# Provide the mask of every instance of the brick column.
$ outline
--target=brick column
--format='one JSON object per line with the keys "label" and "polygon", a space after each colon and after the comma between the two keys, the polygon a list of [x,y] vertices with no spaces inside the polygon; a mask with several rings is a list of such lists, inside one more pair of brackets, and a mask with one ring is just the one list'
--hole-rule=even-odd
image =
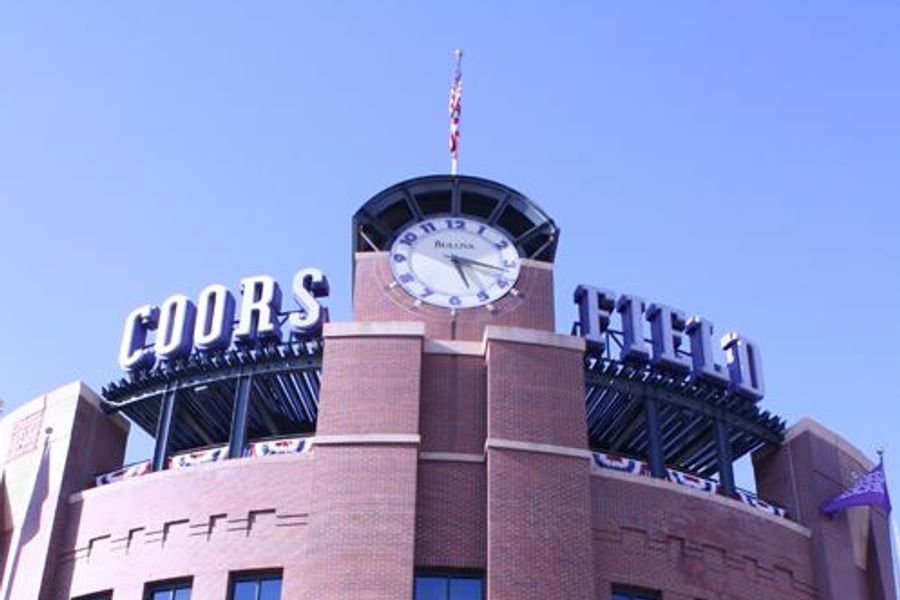
{"label": "brick column", "polygon": [[371,599],[394,600],[411,597],[413,587],[415,514],[421,368],[424,325],[412,321],[327,324],[322,386],[314,454],[315,464],[310,517],[308,568],[302,597],[316,600]]}
{"label": "brick column", "polygon": [[77,524],[69,500],[70,495],[91,485],[95,473],[121,467],[129,425],[120,417],[103,414],[98,396],[79,381],[50,392],[19,407],[0,422],[0,465],[4,473],[0,500],[8,503],[6,510],[11,522],[3,523],[4,528],[10,528],[5,566],[0,564],[0,593],[5,600],[68,598],[68,587],[71,570],[68,565],[61,565],[58,549],[63,546]]}
{"label": "brick column", "polygon": [[841,511],[833,517],[822,516],[818,511],[821,505],[851,485],[854,473],[860,477],[874,466],[862,453],[839,436],[810,419],[804,419],[787,431],[785,444],[775,451],[757,453],[754,458],[757,487],[761,496],[788,507],[791,517],[810,529],[812,533],[812,558],[819,597],[823,600],[861,600],[895,598],[895,592],[891,573],[890,534],[886,516],[879,508],[857,507]]}
{"label": "brick column", "polygon": [[584,411],[583,339],[529,329],[489,326],[485,333],[487,372],[487,427],[488,553],[487,588],[489,600],[594,599],[590,477]]}

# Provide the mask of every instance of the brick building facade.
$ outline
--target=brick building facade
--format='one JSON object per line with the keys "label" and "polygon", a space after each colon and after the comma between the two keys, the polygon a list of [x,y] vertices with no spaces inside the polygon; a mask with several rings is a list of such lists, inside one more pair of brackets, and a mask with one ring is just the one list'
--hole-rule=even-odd
{"label": "brick building facade", "polygon": [[497,302],[496,310],[453,311],[414,303],[392,282],[388,252],[355,253],[353,320],[325,325],[317,422],[303,452],[235,458],[179,469],[170,468],[100,486],[94,484],[96,474],[121,468],[130,424],[81,383],[65,386],[23,405],[1,420],[0,559],[2,600],[94,598],[142,600],[161,582],[182,582],[197,600],[230,598],[237,574],[274,573],[281,579],[281,598],[394,600],[414,597],[417,576],[443,574],[477,580],[488,600],[607,600],[617,593],[670,600],[719,599],[894,599],[888,517],[878,508],[854,508],[827,519],[816,508],[872,466],[871,461],[837,435],[806,419],[789,428],[781,445],[756,452],[754,466],[759,496],[785,507],[787,516],[772,515],[734,499],[655,478],[596,468],[585,424],[584,339],[555,332],[552,261],[523,258],[516,292]]}

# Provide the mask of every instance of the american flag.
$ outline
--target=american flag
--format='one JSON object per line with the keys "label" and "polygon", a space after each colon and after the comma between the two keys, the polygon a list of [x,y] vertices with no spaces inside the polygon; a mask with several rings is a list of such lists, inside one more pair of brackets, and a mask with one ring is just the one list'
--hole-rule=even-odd
{"label": "american flag", "polygon": [[450,127],[449,138],[449,147],[452,160],[451,173],[455,175],[457,170],[459,149],[459,126],[461,111],[462,81],[461,70],[461,63],[462,51],[456,50],[457,62],[453,83],[450,91],[449,104]]}

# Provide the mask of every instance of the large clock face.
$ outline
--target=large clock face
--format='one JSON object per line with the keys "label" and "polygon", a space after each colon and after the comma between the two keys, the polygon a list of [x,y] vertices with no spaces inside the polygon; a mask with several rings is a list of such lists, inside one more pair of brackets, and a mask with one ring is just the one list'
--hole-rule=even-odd
{"label": "large clock face", "polygon": [[401,233],[392,246],[390,261],[393,274],[400,286],[412,296],[424,302],[448,308],[468,308],[491,304],[510,291],[518,278],[520,270],[520,258],[514,245],[503,233],[484,223],[459,217],[440,217],[416,223]]}

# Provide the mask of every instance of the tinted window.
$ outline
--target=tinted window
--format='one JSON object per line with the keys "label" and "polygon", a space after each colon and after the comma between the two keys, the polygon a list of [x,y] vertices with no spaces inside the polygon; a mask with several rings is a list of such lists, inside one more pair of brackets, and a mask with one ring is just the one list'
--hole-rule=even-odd
{"label": "tinted window", "polygon": [[448,591],[448,582],[446,578],[428,577],[419,577],[416,579],[415,592],[415,600],[446,600]]}
{"label": "tinted window", "polygon": [[659,600],[661,597],[659,592],[651,590],[644,590],[637,588],[630,588],[619,586],[614,586],[612,594],[612,600]]}
{"label": "tinted window", "polygon": [[483,600],[484,596],[483,585],[483,577],[479,575],[456,575],[432,574],[416,575],[415,584],[415,600]]}
{"label": "tinted window", "polygon": [[145,589],[145,598],[148,600],[191,600],[191,581],[180,580],[176,581],[160,582],[148,584]]}
{"label": "tinted window", "polygon": [[483,596],[483,584],[481,579],[469,578],[450,579],[450,594],[449,596],[450,600],[482,600]]}
{"label": "tinted window", "polygon": [[230,600],[280,600],[281,596],[282,578],[281,573],[265,572],[261,573],[249,573],[232,575]]}

